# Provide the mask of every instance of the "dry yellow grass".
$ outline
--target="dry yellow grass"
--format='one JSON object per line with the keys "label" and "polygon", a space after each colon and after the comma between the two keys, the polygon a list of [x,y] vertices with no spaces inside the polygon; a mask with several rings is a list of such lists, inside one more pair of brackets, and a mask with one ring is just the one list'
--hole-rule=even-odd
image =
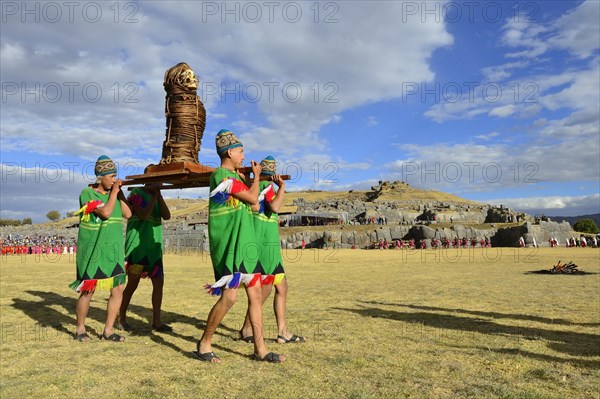
{"label": "dry yellow grass", "polygon": [[[376,201],[451,201],[469,204],[479,204],[477,203],[448,193],[432,190],[423,190],[407,186],[391,189],[387,189],[383,191]],[[368,193],[373,193],[370,191],[359,191],[353,190],[352,192],[346,191],[336,192],[338,191],[287,191],[285,202],[290,204],[294,199],[303,198],[307,201],[349,200],[360,201],[366,200]]]}
{"label": "dry yellow grass", "polygon": [[[269,348],[288,355],[289,361],[278,366],[251,361],[252,346],[235,339],[246,307],[243,293],[217,333],[214,348],[224,362],[218,365],[201,363],[190,356],[214,299],[203,293],[202,285],[213,278],[208,256],[166,256],[164,319],[175,328],[172,334],[153,333],[149,328],[151,283],[143,281],[132,301],[130,322],[139,331],[122,344],[102,342],[96,339],[86,344],[73,342],[75,293],[66,288],[74,276],[74,260],[67,256],[49,259],[32,256],[0,257],[1,371],[0,397],[5,398],[139,397],[324,398],[599,398],[600,382],[600,274],[577,276],[525,275],[526,271],[548,269],[559,260],[572,261],[587,272],[600,273],[600,252],[596,249],[499,249],[488,250],[410,251],[312,250],[284,252],[290,286],[288,321],[293,332],[306,336],[306,344],[278,345],[269,341]],[[107,293],[95,294],[88,321],[89,330],[99,332],[104,321]],[[266,337],[275,338],[274,322],[270,305],[265,305]]]}
{"label": "dry yellow grass", "polygon": [[169,205],[171,212],[172,217],[183,216],[207,210],[208,208],[208,201],[204,200],[198,200],[178,207],[175,207],[170,204]]}

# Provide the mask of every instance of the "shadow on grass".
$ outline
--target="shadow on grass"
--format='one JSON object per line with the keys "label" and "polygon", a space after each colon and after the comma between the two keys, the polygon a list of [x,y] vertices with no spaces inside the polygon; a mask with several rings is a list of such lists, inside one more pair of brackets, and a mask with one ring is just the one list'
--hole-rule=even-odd
{"label": "shadow on grass", "polygon": [[[76,299],[62,296],[50,292],[30,291],[26,291],[26,293],[42,298],[42,301],[30,300],[26,300],[19,298],[13,298],[13,302],[12,307],[23,312],[26,315],[37,322],[42,327],[47,327],[74,338],[75,328],[68,328],[76,325],[76,319],[74,314]],[[93,306],[91,306],[87,317],[104,323],[106,318],[106,311]],[[73,314],[72,316],[64,314],[52,307],[57,305],[61,306]],[[88,333],[96,336],[100,333],[89,327]]]}
{"label": "shadow on grass", "polygon": [[[42,327],[48,327],[72,337],[74,336],[76,322],[75,311],[77,297],[63,296],[54,292],[38,291],[24,291],[43,300],[26,300],[14,297],[12,306],[34,320]],[[168,335],[188,341],[195,344],[199,339],[192,336],[180,334],[176,332],[159,333],[152,330],[148,323],[148,329],[134,331],[136,336],[149,336],[152,341],[186,355],[190,351],[182,349],[164,339],[162,335]],[[205,326],[205,322],[196,318],[172,312],[162,311],[162,317],[166,320],[192,325],[202,331]],[[93,301],[90,306],[87,318],[104,324],[106,320],[106,310],[93,305]],[[128,311],[148,320],[152,318],[152,309],[137,305],[130,304]],[[220,324],[215,334],[227,337],[231,337],[230,333],[238,330]],[[65,314],[54,308],[59,305],[69,313]],[[91,328],[87,328],[89,333],[95,335],[100,333]],[[221,348],[223,351],[237,352]]]}
{"label": "shadow on grass", "polygon": [[[213,350],[217,350],[219,352],[225,352],[237,355],[238,356],[246,357],[251,359],[253,355],[248,355],[223,346],[218,344],[212,343]],[[191,352],[197,352],[197,346],[194,346],[194,350],[185,351],[184,355],[189,358],[197,361],[203,363],[211,364],[211,362],[205,362],[201,360],[195,355]],[[218,353],[215,354],[219,357]],[[197,342],[197,340],[194,341]]]}
{"label": "shadow on grass", "polygon": [[557,319],[528,315],[494,312],[479,311],[460,309],[435,307],[418,305],[393,303],[388,303],[373,301],[359,301],[362,303],[372,305],[396,306],[419,310],[434,311],[463,313],[478,316],[488,317],[498,319],[510,319],[532,321],[550,324],[565,325],[591,327],[600,326],[600,323],[577,323],[562,319]]}
{"label": "shadow on grass", "polygon": [[332,309],[352,312],[367,317],[380,318],[420,324],[426,327],[436,328],[441,330],[450,330],[465,331],[484,334],[520,337],[525,339],[536,340],[542,339],[548,341],[548,346],[556,351],[575,356],[600,356],[600,336],[592,334],[573,332],[556,331],[530,327],[510,326],[495,323],[490,321],[460,316],[419,312],[402,312],[372,307],[365,307],[356,309],[336,308]]}
{"label": "shadow on grass", "polygon": [[600,368],[600,361],[583,359],[566,359],[558,357],[526,351],[519,349],[501,348],[495,349],[479,347],[475,349],[479,349],[485,351],[490,351],[496,353],[510,355],[518,355],[529,358],[550,362],[570,364],[573,365],[592,369],[596,369]]}

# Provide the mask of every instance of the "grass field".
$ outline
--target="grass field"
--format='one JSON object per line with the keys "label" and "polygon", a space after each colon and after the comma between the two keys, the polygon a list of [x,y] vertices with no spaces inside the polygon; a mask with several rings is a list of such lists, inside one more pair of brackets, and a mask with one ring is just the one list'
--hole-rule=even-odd
{"label": "grass field", "polygon": [[[66,288],[76,274],[73,257],[8,256],[0,258],[1,398],[112,398],[116,397],[151,398],[173,397],[254,398],[600,398],[600,251],[588,248],[500,249],[487,250],[410,251],[312,250],[284,252],[289,283],[288,320],[292,332],[306,336],[307,343],[280,345],[268,341],[269,348],[285,354],[289,362],[277,365],[251,361],[252,346],[236,339],[246,305],[244,293],[216,334],[214,349],[224,362],[217,365],[199,362],[190,355],[201,332],[208,312],[214,302],[201,288],[213,278],[208,256],[166,256],[164,320],[175,328],[172,334],[153,333],[149,327],[151,282],[143,280],[130,305],[130,323],[138,331],[121,344],[93,340],[88,343],[73,342],[75,293]],[[548,269],[559,260],[576,262],[582,270],[595,274],[579,276],[525,274],[532,270]],[[100,332],[104,321],[107,293],[98,291],[93,300],[88,321],[88,331]],[[265,306],[266,337],[275,338],[274,320],[270,304]]]}

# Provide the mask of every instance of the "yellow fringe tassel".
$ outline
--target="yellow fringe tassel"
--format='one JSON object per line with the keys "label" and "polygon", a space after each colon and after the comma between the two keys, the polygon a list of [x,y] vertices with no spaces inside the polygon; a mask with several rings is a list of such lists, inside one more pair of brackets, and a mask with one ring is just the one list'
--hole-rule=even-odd
{"label": "yellow fringe tassel", "polygon": [[275,277],[273,284],[273,285],[277,285],[280,284],[283,280],[285,276],[285,273],[278,273],[280,274],[276,274]]}
{"label": "yellow fringe tassel", "polygon": [[97,281],[96,289],[102,289],[106,290],[114,288],[113,287],[114,281],[114,277],[110,277],[112,278],[102,279]]}
{"label": "yellow fringe tassel", "polygon": [[139,275],[142,273],[143,269],[143,265],[136,264],[132,264],[127,268],[127,272],[132,274],[135,275]]}

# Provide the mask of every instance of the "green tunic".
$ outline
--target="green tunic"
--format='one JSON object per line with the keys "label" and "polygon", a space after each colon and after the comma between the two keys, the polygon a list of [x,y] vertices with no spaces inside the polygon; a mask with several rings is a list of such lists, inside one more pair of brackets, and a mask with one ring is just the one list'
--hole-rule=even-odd
{"label": "green tunic", "polygon": [[[254,212],[254,221],[256,236],[260,246],[260,254],[259,259],[264,271],[265,275],[272,275],[284,273],[283,264],[280,246],[279,223],[278,214],[270,211],[265,198],[264,212]],[[263,180],[260,184],[260,191],[262,191],[272,183]]]}
{"label": "green tunic", "polygon": [[[103,220],[92,212],[87,222],[81,217],[78,234],[76,261],[76,280],[69,286],[79,292],[92,291],[97,288],[102,289],[109,289],[125,283],[126,277],[124,266],[124,243],[122,213],[120,201],[117,200],[112,213],[108,219]],[[109,198],[109,193],[102,194],[89,187],[82,190],[79,199],[81,207],[93,200],[99,200],[106,204]]]}
{"label": "green tunic", "polygon": [[219,167],[210,176],[210,190],[211,194],[223,181],[230,179],[228,187],[223,187],[220,192],[210,196],[209,207],[209,217],[208,224],[210,251],[216,281],[219,281],[222,277],[231,275],[238,272],[243,274],[262,273],[262,269],[258,263],[258,245],[255,238],[254,225],[251,207],[245,203],[234,198],[231,194],[249,189],[247,188],[238,174],[225,168]]}
{"label": "green tunic", "polygon": [[[127,227],[125,245],[125,260],[128,273],[140,274],[144,277],[162,277],[163,259],[163,238],[162,221],[160,207],[160,203],[156,201],[152,210],[146,220],[142,220],[135,214],[127,221]],[[129,203],[137,203],[140,207],[145,208],[152,198],[151,194],[141,188],[135,188],[131,192],[128,198]]]}

